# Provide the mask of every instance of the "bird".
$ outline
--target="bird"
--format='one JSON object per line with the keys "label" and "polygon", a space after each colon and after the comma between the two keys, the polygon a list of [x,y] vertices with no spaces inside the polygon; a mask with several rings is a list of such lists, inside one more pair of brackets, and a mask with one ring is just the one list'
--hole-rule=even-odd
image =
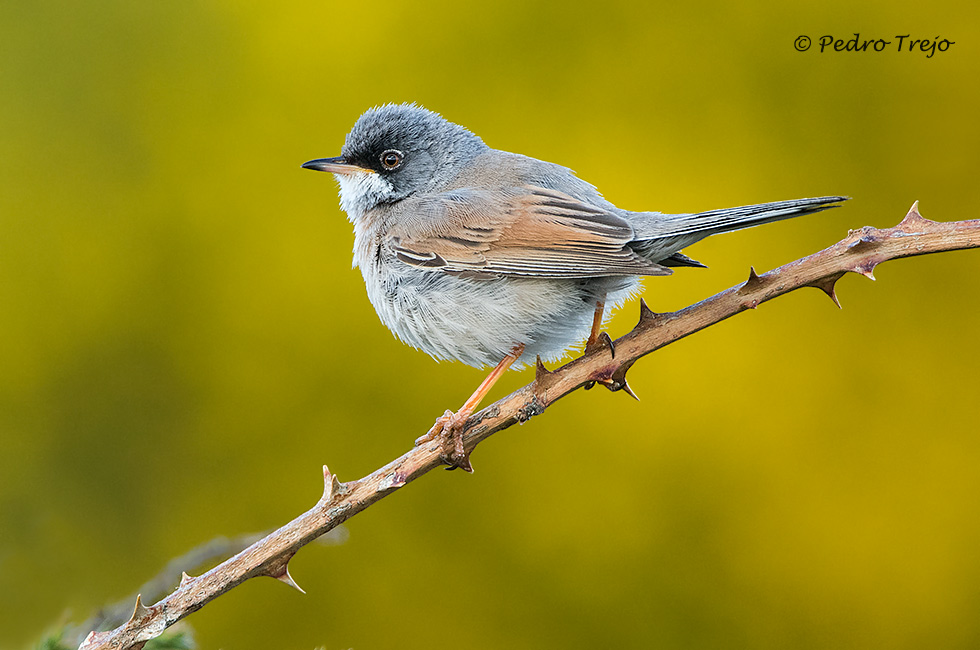
{"label": "bird", "polygon": [[354,227],[353,265],[361,271],[369,299],[382,323],[399,339],[439,360],[455,360],[477,368],[493,367],[493,371],[457,412],[447,410],[416,444],[440,439],[446,447],[442,458],[451,466],[473,471],[460,435],[466,422],[497,379],[509,368],[519,369],[540,359],[553,362],[584,342],[587,350],[597,342],[605,318],[641,290],[641,277],[670,275],[676,267],[705,267],[680,251],[708,236],[813,213],[837,206],[848,197],[825,196],[682,214],[625,210],[606,200],[596,188],[559,164],[488,147],[475,133],[418,104],[383,104],[366,110],[349,130],[339,156],[306,161],[302,168],[332,173],[339,184],[340,205]]}

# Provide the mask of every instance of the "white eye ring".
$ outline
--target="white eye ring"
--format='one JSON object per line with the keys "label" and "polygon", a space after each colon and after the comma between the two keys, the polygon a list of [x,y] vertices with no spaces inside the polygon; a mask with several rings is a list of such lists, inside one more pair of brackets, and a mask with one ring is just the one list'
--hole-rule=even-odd
{"label": "white eye ring", "polygon": [[383,167],[387,170],[393,170],[398,168],[403,163],[404,155],[401,151],[393,149],[387,149],[380,156],[380,161]]}

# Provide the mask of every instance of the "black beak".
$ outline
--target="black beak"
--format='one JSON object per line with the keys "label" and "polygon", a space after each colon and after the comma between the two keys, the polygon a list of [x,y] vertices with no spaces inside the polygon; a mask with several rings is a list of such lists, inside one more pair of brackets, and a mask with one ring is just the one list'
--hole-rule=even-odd
{"label": "black beak", "polygon": [[347,162],[343,157],[336,157],[332,158],[324,158],[311,160],[302,164],[302,168],[310,169],[318,171],[330,172],[336,174],[344,174],[348,175],[361,172],[366,173],[374,173],[373,170],[360,167]]}

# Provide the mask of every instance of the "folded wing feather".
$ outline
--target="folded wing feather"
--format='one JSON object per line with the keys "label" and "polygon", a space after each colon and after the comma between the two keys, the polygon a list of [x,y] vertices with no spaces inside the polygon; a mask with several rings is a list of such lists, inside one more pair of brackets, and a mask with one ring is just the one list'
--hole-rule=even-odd
{"label": "folded wing feather", "polygon": [[481,275],[509,275],[564,278],[581,278],[624,275],[669,275],[671,270],[639,255],[629,246],[635,236],[632,226],[622,217],[554,190],[533,186],[524,186],[502,191],[489,191],[470,188],[404,201],[403,206],[411,215],[392,226],[388,233],[389,243],[400,261],[414,266],[440,269],[449,273]]}

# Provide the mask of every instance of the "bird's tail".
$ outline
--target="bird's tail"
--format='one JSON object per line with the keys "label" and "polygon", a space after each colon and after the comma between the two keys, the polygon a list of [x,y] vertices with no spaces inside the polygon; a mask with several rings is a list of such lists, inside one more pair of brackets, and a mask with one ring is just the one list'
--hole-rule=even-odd
{"label": "bird's tail", "polygon": [[638,252],[653,259],[666,259],[681,249],[711,235],[733,231],[772,222],[811,214],[835,207],[850,197],[836,196],[792,200],[713,210],[698,213],[680,214],[635,213],[634,221],[637,239],[633,246]]}
{"label": "bird's tail", "polygon": [[840,203],[849,199],[839,195],[826,197],[808,198],[713,210],[691,214],[669,215],[674,235],[702,234],[706,236],[815,213],[831,208],[838,207]]}

